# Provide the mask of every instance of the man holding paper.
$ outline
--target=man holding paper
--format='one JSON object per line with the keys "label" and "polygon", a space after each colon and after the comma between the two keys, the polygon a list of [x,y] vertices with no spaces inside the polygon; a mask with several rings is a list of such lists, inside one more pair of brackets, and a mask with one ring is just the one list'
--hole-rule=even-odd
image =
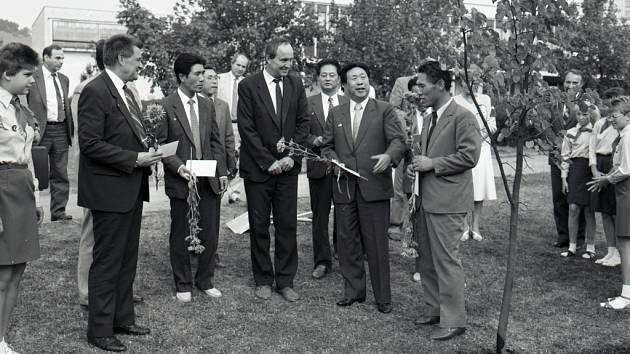
{"label": "man holding paper", "polygon": [[200,231],[198,236],[205,249],[198,257],[198,265],[194,280],[195,286],[209,296],[217,298],[223,295],[212,283],[215,262],[214,258],[218,243],[219,225],[219,210],[220,196],[227,185],[227,175],[225,165],[220,161],[217,165],[216,160],[224,154],[218,131],[213,105],[209,100],[197,94],[203,89],[205,60],[196,54],[182,53],[175,59],[174,72],[179,85],[177,91],[166,97],[163,101],[166,118],[162,123],[158,132],[158,138],[161,144],[178,141],[177,151],[175,155],[162,158],[165,168],[165,190],[171,205],[170,257],[176,289],[176,299],[181,302],[191,302],[192,296],[193,280],[186,238],[190,234],[187,214],[189,207],[187,200],[189,192],[188,181],[192,178],[197,178],[197,188],[199,195]]}

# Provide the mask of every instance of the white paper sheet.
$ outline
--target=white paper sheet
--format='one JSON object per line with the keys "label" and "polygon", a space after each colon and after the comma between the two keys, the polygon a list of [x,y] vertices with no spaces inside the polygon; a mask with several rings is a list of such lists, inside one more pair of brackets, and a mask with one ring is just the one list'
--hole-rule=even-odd
{"label": "white paper sheet", "polygon": [[[161,152],[163,158],[165,157],[169,157],[175,155],[177,150],[178,145],[179,141],[176,141],[162,145],[159,145],[157,152]],[[154,149],[152,148],[149,150],[151,151]]]}
{"label": "white paper sheet", "polygon": [[217,161],[215,160],[186,160],[186,167],[192,171],[197,177],[215,177],[216,173]]}

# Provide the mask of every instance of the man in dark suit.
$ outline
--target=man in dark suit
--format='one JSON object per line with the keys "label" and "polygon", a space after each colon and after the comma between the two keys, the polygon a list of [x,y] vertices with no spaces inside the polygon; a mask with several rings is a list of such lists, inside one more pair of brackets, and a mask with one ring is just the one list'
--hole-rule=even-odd
{"label": "man in dark suit", "polygon": [[127,348],[115,337],[114,333],[145,335],[150,330],[135,323],[132,288],[136,269],[143,202],[149,199],[148,177],[150,165],[160,160],[161,153],[147,152],[146,134],[142,122],[139,106],[125,83],[138,79],[138,71],[142,68],[140,44],[136,39],[127,35],[114,35],[105,42],[103,61],[106,67],[105,71],[85,86],[79,99],[78,116],[80,155],[78,185],[78,204],[92,211],[94,239],[93,259],[88,278],[88,342],[102,349],[110,351],[123,351]]}
{"label": "man in dark suit", "polygon": [[440,327],[431,334],[433,340],[446,340],[465,333],[466,315],[464,293],[464,274],[458,250],[461,235],[464,231],[466,214],[473,210],[473,185],[471,169],[476,165],[480,154],[481,138],[475,116],[467,110],[455,103],[450,95],[451,77],[449,70],[441,70],[440,63],[430,60],[419,67],[417,80],[420,98],[424,104],[433,110],[425,118],[421,135],[421,154],[414,156],[412,163],[408,168],[408,174],[420,173],[420,191],[419,195],[422,199],[417,210],[414,231],[420,247],[420,271],[425,299],[429,309],[428,314],[414,322],[418,325],[439,324]]}
{"label": "man in dark suit", "polygon": [[[298,301],[299,295],[293,288],[293,281],[297,271],[298,255],[296,238],[297,218],[297,187],[298,175],[301,169],[301,157],[290,157],[287,151],[278,151],[277,143],[282,138],[288,142],[292,140],[301,144],[305,143],[309,127],[308,104],[301,78],[288,74],[294,59],[293,49],[286,38],[274,38],[267,43],[265,53],[267,62],[265,69],[244,79],[238,86],[238,127],[241,139],[240,174],[244,181],[247,200],[250,230],[252,268],[256,286],[255,295],[260,299],[271,299],[271,287],[275,281],[276,289],[288,301]],[[270,217],[272,210],[275,230],[275,255],[273,265],[269,254],[270,242]]]}
{"label": "man in dark suit", "polygon": [[28,106],[34,113],[38,121],[42,138],[39,144],[46,147],[49,156],[50,176],[50,191],[51,199],[50,203],[51,221],[73,219],[65,210],[69,197],[69,182],[67,169],[68,163],[68,153],[74,133],[74,124],[70,110],[69,95],[69,79],[59,72],[64,60],[64,54],[61,47],[53,44],[43,49],[43,65],[34,74],[35,83],[27,96]]}
{"label": "man in dark suit", "polygon": [[194,280],[195,286],[209,296],[217,298],[223,295],[213,284],[215,263],[214,258],[218,243],[219,229],[219,210],[220,196],[227,184],[226,170],[221,158],[224,154],[215,117],[214,107],[208,99],[197,94],[203,89],[205,60],[196,54],[181,53],[174,62],[174,72],[179,84],[177,91],[166,97],[162,102],[167,116],[160,126],[158,137],[161,144],[179,141],[176,155],[163,158],[165,169],[165,190],[170,200],[171,212],[171,227],[169,240],[171,264],[175,283],[177,300],[181,302],[190,302],[193,283],[190,260],[186,238],[190,233],[187,215],[189,207],[187,200],[189,194],[188,181],[193,178],[192,173],[186,166],[186,160],[217,160],[216,177],[211,178],[203,177],[197,178],[197,189],[199,196],[200,231],[198,237],[205,249],[198,257],[198,265]]}
{"label": "man in dark suit", "polygon": [[[320,162],[307,160],[307,175],[309,182],[311,209],[313,214],[312,221],[312,231],[314,266],[312,276],[317,279],[321,279],[331,270],[332,260],[328,229],[332,198],[333,178],[331,171],[326,164]],[[321,93],[308,98],[310,115],[310,131],[308,140],[315,154],[321,154],[320,149],[323,143],[323,136],[327,118],[331,109],[341,104],[347,103],[349,99],[343,95],[338,95],[340,84],[339,74],[341,70],[340,64],[335,59],[323,59],[317,64],[316,72]],[[337,250],[337,237],[336,222],[333,221],[333,242],[335,253]]]}
{"label": "man in dark suit", "polygon": [[390,104],[369,98],[369,71],[366,65],[361,63],[350,63],[341,70],[341,80],[350,101],[332,109],[326,122],[322,154],[343,164],[348,168],[357,172],[368,180],[360,179],[348,173],[344,173],[337,184],[333,187],[333,196],[336,208],[338,235],[338,247],[340,268],[345,281],[344,298],[337,303],[338,306],[349,306],[356,302],[364,302],[366,295],[366,276],[364,266],[364,247],[367,258],[372,286],[378,310],[384,314],[392,311],[391,298],[389,256],[389,242],[387,234],[389,220],[390,198],[394,195],[391,174],[393,165],[399,163],[406,151],[405,138],[394,109]]}

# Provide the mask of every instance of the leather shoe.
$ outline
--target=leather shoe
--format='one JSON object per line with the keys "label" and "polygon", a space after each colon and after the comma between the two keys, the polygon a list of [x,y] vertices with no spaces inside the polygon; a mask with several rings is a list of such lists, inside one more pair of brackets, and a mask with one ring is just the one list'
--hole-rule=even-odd
{"label": "leather shoe", "polygon": [[462,327],[454,327],[452,328],[439,328],[432,333],[430,337],[433,340],[448,340],[458,336],[464,334],[466,330],[466,328]]}
{"label": "leather shoe", "polygon": [[328,268],[325,266],[321,264],[317,266],[316,266],[312,274],[313,278],[318,279],[320,279],[324,277],[328,272]]}
{"label": "leather shoe", "polygon": [[51,216],[51,221],[65,221],[72,220],[72,216],[65,213],[57,215],[54,216]]}
{"label": "leather shoe", "polygon": [[150,334],[150,329],[136,324],[132,324],[130,325],[114,327],[114,333],[132,335],[146,335]]}
{"label": "leather shoe", "polygon": [[345,307],[350,306],[354,303],[356,302],[361,303],[365,302],[365,297],[361,297],[363,298],[357,298],[353,299],[345,298],[337,302],[336,305],[341,307]]}
{"label": "leather shoe", "polygon": [[414,321],[414,325],[418,326],[427,325],[431,325],[438,324],[440,321],[440,316],[422,316]]}
{"label": "leather shoe", "polygon": [[558,241],[554,243],[553,246],[557,248],[564,248],[569,246],[569,242],[567,241]]}
{"label": "leather shoe", "polygon": [[88,343],[101,349],[106,351],[119,352],[127,351],[127,347],[114,336],[107,337],[88,337]]}
{"label": "leather shoe", "polygon": [[285,300],[290,302],[294,302],[300,299],[299,295],[295,290],[290,287],[281,288],[278,292],[282,295]]}
{"label": "leather shoe", "polygon": [[259,298],[264,300],[268,300],[271,299],[271,293],[272,295],[271,287],[268,285],[260,285],[262,286],[257,286],[255,289],[255,296]]}
{"label": "leather shoe", "polygon": [[134,294],[133,297],[133,302],[136,303],[142,303],[144,302],[144,298],[140,296]]}
{"label": "leather shoe", "polygon": [[378,311],[385,314],[389,313],[392,311],[392,307],[391,303],[378,303],[377,306]]}

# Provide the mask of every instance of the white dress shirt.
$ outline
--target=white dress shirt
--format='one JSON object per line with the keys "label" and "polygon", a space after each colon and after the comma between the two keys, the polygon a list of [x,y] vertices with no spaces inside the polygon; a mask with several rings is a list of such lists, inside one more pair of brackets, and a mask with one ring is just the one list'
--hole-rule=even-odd
{"label": "white dress shirt", "polygon": [[630,125],[626,125],[620,133],[620,139],[613,156],[613,167],[612,172],[608,174],[607,178],[610,183],[616,184],[624,180],[630,176]]}
{"label": "white dress shirt", "polygon": [[123,87],[125,86],[125,82],[116,74],[112,71],[107,68],[105,70],[108,75],[112,81],[117,91],[125,103],[127,107],[128,111],[129,109],[129,104],[127,101],[125,93]]}
{"label": "white dress shirt", "polygon": [[56,81],[62,97],[62,105],[64,104],[63,99],[63,95],[64,95],[62,87],[58,77],[58,71],[56,79],[53,77],[51,72],[42,64],[42,70],[44,78],[46,97],[47,119],[48,122],[58,122],[59,120],[57,107],[58,107],[57,95],[55,90],[54,81]]}
{"label": "white dress shirt", "polygon": [[[263,73],[265,80],[275,111],[276,112],[278,112],[276,100],[276,83],[272,81],[276,79],[268,73],[266,69],[263,72]],[[283,95],[284,95],[283,85],[284,81],[283,77],[281,82],[280,80],[280,88]]]}
{"label": "white dress shirt", "polygon": [[332,103],[333,107],[339,105],[339,102],[337,93],[333,94],[334,95],[329,96],[322,92],[321,94],[322,104],[324,115],[325,121],[326,121],[328,113],[329,102],[329,98],[332,98]]}
{"label": "white dress shirt", "polygon": [[198,98],[196,92],[192,97],[188,97],[182,90],[178,88],[177,92],[178,92],[179,97],[183,104],[184,110],[186,114],[188,120],[189,126],[192,130],[191,114],[190,111],[190,107],[191,107],[188,102],[192,99],[194,102],[193,106],[197,117],[198,123],[199,125],[199,105]]}
{"label": "white dress shirt", "polygon": [[350,124],[351,122],[350,131],[353,132],[354,130],[354,126],[355,108],[357,104],[360,104],[361,108],[359,112],[358,113],[360,118],[359,121],[362,122],[362,116],[368,101],[370,98],[368,95],[363,101],[359,102],[358,103],[352,100],[350,100]]}

